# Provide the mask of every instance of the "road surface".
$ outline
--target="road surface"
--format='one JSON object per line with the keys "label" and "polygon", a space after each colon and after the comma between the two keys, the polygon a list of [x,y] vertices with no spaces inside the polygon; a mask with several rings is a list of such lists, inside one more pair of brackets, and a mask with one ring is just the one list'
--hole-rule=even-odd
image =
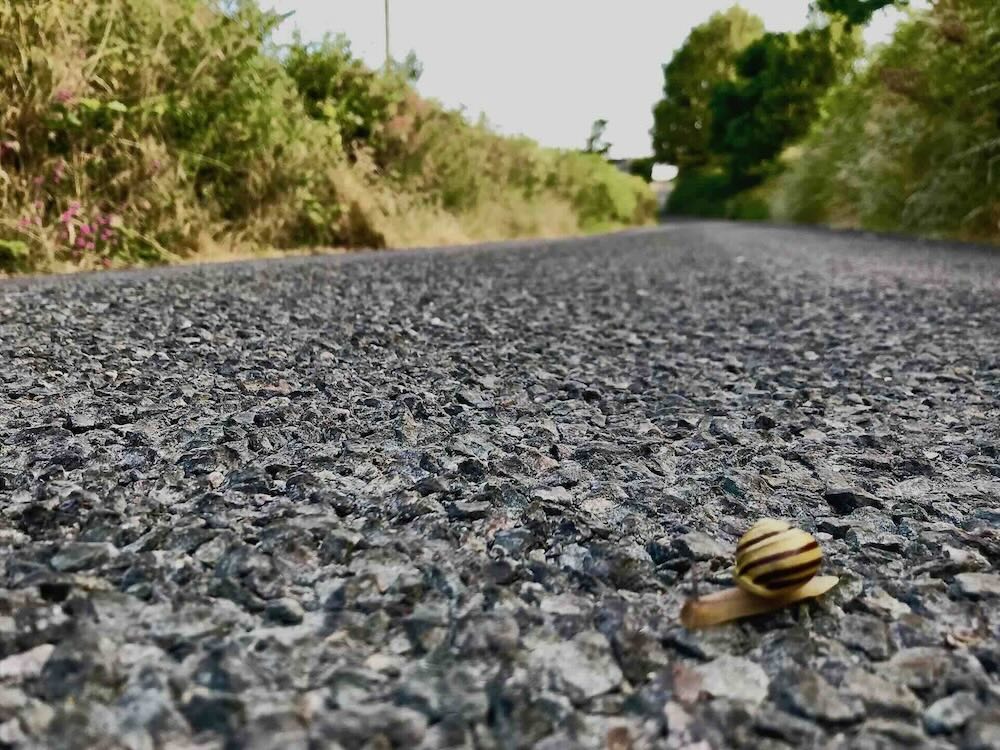
{"label": "road surface", "polygon": [[[586,239],[249,263],[5,282],[0,292],[0,745],[31,748],[690,748],[1000,748],[1000,252],[809,230],[694,222]],[[676,620],[685,598],[728,586],[735,542],[751,522],[764,515],[784,518],[815,534],[840,584],[820,601],[711,630],[688,632]]]}

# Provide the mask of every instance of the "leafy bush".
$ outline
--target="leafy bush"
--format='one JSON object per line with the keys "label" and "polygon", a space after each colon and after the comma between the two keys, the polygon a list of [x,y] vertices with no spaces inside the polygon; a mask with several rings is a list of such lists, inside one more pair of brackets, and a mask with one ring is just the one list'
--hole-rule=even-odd
{"label": "leafy bush", "polygon": [[269,41],[281,18],[247,0],[37,0],[0,4],[0,158],[0,269],[22,270],[160,263],[220,247],[379,246],[445,236],[454,241],[508,236],[522,231],[565,232],[593,226],[647,220],[653,212],[642,180],[591,164],[582,156],[546,150],[525,139],[507,139],[417,96],[409,84],[418,69],[413,60],[387,71],[370,71],[354,58],[344,40],[328,39],[314,46],[296,42],[282,52]]}
{"label": "leafy bush", "polygon": [[722,218],[726,216],[726,203],[735,193],[729,175],[721,171],[697,171],[689,170],[679,175],[674,188],[667,199],[666,210],[668,214]]}
{"label": "leafy bush", "polygon": [[992,0],[940,0],[929,11],[914,14],[874,56],[869,65],[827,96],[820,117],[781,181],[773,206],[777,215],[794,220],[977,239],[1000,239],[1000,51],[1000,6]]}

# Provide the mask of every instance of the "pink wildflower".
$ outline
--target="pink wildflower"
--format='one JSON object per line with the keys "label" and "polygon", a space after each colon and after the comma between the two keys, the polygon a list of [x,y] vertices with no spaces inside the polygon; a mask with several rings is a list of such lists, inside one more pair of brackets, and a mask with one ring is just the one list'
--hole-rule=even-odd
{"label": "pink wildflower", "polygon": [[41,226],[42,224],[42,219],[40,216],[36,216],[35,218],[34,216],[34,222],[37,226]]}
{"label": "pink wildflower", "polygon": [[94,250],[96,246],[94,242],[92,241],[88,241],[90,242],[86,242],[85,247],[86,250],[90,250],[90,251]]}
{"label": "pink wildflower", "polygon": [[92,229],[89,224],[84,224],[80,227],[82,235],[92,235]]}
{"label": "pink wildflower", "polygon": [[81,248],[85,247],[86,241],[82,236],[77,238],[75,243],[76,247]]}
{"label": "pink wildflower", "polygon": [[79,211],[81,206],[78,201],[71,202],[66,211],[61,214],[60,218],[60,222],[67,223],[73,219]]}
{"label": "pink wildflower", "polygon": [[18,223],[18,227],[21,229],[27,228],[31,223],[31,219],[28,217],[22,217]]}
{"label": "pink wildflower", "polygon": [[58,103],[63,104],[69,101],[73,97],[72,92],[66,89],[61,89],[55,93],[54,100]]}
{"label": "pink wildflower", "polygon": [[101,240],[106,242],[112,238],[113,234],[111,230],[105,229],[101,234]]}
{"label": "pink wildflower", "polygon": [[34,185],[39,186],[43,184],[44,182],[44,177],[42,176],[37,176],[32,179],[34,180],[33,181]]}

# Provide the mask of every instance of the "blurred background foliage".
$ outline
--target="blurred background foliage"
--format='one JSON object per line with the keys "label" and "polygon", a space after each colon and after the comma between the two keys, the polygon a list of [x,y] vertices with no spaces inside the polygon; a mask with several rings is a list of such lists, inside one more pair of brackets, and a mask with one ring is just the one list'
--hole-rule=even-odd
{"label": "blurred background foliage", "polygon": [[531,235],[569,234],[647,222],[655,213],[655,199],[643,179],[621,172],[598,154],[545,149],[525,138],[505,138],[417,94],[413,86],[421,71],[413,56],[377,72],[360,63],[342,37],[276,48],[270,38],[283,19],[248,0],[33,0],[0,6],[0,272],[158,263],[268,248],[430,244]]}
{"label": "blurred background foliage", "polygon": [[676,164],[681,169],[667,206],[668,213],[717,217],[785,220],[997,242],[1000,237],[1000,7],[994,0],[936,0],[928,9],[911,11],[887,43],[865,50],[858,30],[875,11],[891,3],[886,0],[818,0],[809,27],[797,33],[765,34],[758,20],[736,7],[695,29],[664,69],[664,98],[654,108],[653,148],[658,159]]}

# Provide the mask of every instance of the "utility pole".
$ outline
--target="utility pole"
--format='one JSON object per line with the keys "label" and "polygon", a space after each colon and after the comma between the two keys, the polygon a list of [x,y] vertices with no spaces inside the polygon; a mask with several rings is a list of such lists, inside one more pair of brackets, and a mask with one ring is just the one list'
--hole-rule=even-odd
{"label": "utility pole", "polygon": [[389,9],[389,0],[384,0],[385,37],[385,65],[387,71],[390,66],[390,32]]}

